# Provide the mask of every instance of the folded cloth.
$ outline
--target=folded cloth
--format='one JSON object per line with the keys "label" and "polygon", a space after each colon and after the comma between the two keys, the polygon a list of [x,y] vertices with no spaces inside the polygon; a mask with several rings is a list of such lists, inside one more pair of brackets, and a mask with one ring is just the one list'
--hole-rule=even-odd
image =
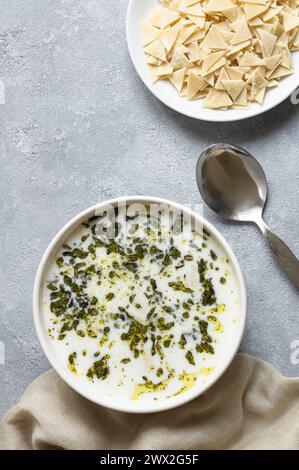
{"label": "folded cloth", "polygon": [[214,386],[203,395],[191,402],[179,408],[161,413],[136,415],[113,411],[94,404],[80,396],[61,380],[53,370],[45,373],[29,386],[20,400],[19,404],[12,408],[0,422],[0,449],[86,449],[111,450],[116,449],[191,450],[214,449],[299,449],[299,379],[285,377],[269,365],[261,360],[244,354],[239,354],[225,374]]}

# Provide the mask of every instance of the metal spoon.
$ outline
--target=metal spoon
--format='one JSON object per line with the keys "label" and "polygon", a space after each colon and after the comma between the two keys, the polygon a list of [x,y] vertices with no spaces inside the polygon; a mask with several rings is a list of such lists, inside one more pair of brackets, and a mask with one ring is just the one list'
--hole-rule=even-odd
{"label": "metal spoon", "polygon": [[263,169],[254,157],[245,150],[236,146],[225,144],[215,144],[203,151],[199,158],[196,169],[197,183],[202,197],[209,207],[222,216],[228,219],[245,222],[255,222],[268,242],[274,256],[282,268],[299,289],[299,261],[285,243],[270,230],[263,220],[263,212],[267,197],[267,182]]}

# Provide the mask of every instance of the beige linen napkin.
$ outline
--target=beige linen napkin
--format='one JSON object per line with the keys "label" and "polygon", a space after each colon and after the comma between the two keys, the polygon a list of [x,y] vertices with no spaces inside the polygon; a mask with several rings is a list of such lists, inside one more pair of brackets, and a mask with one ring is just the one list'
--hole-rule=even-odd
{"label": "beige linen napkin", "polygon": [[28,387],[18,405],[11,409],[0,423],[0,449],[146,449],[161,450],[178,449],[182,450],[221,449],[299,449],[299,379],[286,378],[268,364],[257,358],[240,354],[222,378],[208,391],[202,396],[188,404],[170,411],[148,415],[135,415],[112,411],[91,403],[77,394],[60,379],[53,370],[45,373]]}

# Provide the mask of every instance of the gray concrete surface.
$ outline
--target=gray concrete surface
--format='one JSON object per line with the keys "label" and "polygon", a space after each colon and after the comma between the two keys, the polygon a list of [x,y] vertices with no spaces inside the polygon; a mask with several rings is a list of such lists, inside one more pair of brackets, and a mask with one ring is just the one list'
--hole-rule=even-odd
{"label": "gray concrete surface", "polygon": [[[257,156],[268,176],[270,196],[265,219],[290,245],[299,256],[298,182],[299,174],[299,106],[294,106],[288,101],[262,116],[244,122],[229,124],[211,124],[188,119],[166,108],[147,91],[136,74],[127,52],[125,33],[126,0],[109,2],[101,0],[1,0],[0,31],[0,78],[6,86],[6,103],[0,106],[1,165],[0,170],[1,223],[0,278],[0,340],[5,344],[5,364],[0,366],[0,417],[16,402],[28,384],[49,367],[37,340],[33,326],[31,301],[33,281],[41,255],[58,229],[73,216],[90,205],[113,196],[140,194],[157,195],[185,203],[200,203],[194,173],[197,157],[204,146],[219,141],[232,142],[243,146]],[[263,358],[290,376],[299,375],[299,366],[291,363],[291,343],[299,337],[298,293],[277,267],[257,230],[252,226],[226,224],[205,207],[204,215],[220,229],[237,254],[246,278],[248,290],[248,319],[242,350]]]}

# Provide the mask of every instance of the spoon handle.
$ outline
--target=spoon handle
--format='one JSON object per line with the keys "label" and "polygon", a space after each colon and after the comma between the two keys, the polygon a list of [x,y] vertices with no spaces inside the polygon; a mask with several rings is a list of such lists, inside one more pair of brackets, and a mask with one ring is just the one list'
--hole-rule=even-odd
{"label": "spoon handle", "polygon": [[282,268],[298,289],[299,289],[299,261],[287,245],[277,236],[263,223],[262,227],[260,226],[265,237],[268,242],[274,256]]}

